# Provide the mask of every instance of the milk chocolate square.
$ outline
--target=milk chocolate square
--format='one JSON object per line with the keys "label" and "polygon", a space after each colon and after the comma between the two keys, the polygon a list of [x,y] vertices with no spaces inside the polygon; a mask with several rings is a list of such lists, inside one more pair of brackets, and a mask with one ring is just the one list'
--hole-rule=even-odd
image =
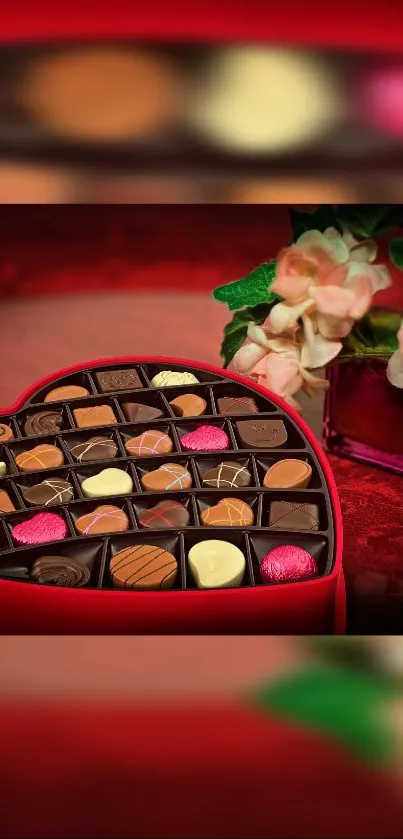
{"label": "milk chocolate square", "polygon": [[143,388],[143,385],[139,376],[139,375],[135,369],[125,369],[121,370],[115,370],[96,372],[95,376],[99,387],[102,392],[110,392]]}
{"label": "milk chocolate square", "polygon": [[89,407],[73,409],[73,413],[77,426],[80,428],[117,424],[117,420],[111,407],[107,405],[98,405]]}
{"label": "milk chocolate square", "polygon": [[255,401],[253,398],[245,397],[223,397],[217,399],[218,409],[220,415],[235,414],[243,414],[258,413],[258,409]]}
{"label": "milk chocolate square", "polygon": [[270,504],[269,523],[269,527],[273,529],[315,531],[319,529],[319,510],[317,505],[308,503],[300,503],[281,501],[276,501]]}
{"label": "milk chocolate square", "polygon": [[252,448],[276,448],[282,446],[288,439],[287,431],[283,420],[279,419],[270,420],[262,419],[246,420],[238,421],[236,425],[241,442],[244,446]]}

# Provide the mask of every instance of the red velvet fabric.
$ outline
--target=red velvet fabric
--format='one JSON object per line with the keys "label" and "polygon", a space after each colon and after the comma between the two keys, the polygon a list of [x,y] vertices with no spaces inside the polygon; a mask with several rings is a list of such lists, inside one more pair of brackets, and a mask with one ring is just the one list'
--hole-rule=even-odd
{"label": "red velvet fabric", "polygon": [[6,720],[0,740],[0,835],[2,839],[82,837],[218,837],[340,837],[400,837],[403,813],[401,796],[386,772],[369,769],[325,737],[272,717],[228,702],[199,707],[175,701],[169,706],[69,704],[65,706],[33,704],[0,707],[2,719]]}

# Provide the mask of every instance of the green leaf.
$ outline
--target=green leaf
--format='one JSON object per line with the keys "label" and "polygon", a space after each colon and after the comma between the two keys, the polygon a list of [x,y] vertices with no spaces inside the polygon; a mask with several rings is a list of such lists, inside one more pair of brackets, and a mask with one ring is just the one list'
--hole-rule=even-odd
{"label": "green leaf", "polygon": [[227,367],[229,363],[243,343],[246,337],[249,323],[254,322],[260,325],[265,320],[271,309],[273,304],[264,303],[252,308],[242,310],[235,313],[232,319],[225,327],[223,341],[221,347],[221,355],[224,360],[224,367]]}
{"label": "green leaf", "polygon": [[403,268],[403,238],[396,238],[391,241],[390,246],[390,257],[395,266],[399,268]]}
{"label": "green leaf", "polygon": [[395,690],[386,682],[370,674],[334,666],[318,665],[267,683],[254,692],[250,699],[262,711],[291,720],[314,731],[320,732],[341,743],[359,758],[372,761],[389,761],[394,759],[395,748],[393,736],[384,720],[383,707],[396,696]]}
{"label": "green leaf", "polygon": [[313,211],[304,211],[294,207],[290,207],[290,218],[293,231],[293,243],[297,240],[302,233],[308,230],[318,230],[323,233],[328,227],[334,227],[341,232],[341,227],[337,217],[336,210],[332,205],[321,205]]}
{"label": "green leaf", "polygon": [[392,205],[358,205],[360,204],[350,205],[338,205],[337,215],[339,222],[344,228],[359,238],[372,238],[399,224],[399,218],[401,211],[397,212],[396,206]]}
{"label": "green leaf", "polygon": [[213,292],[214,299],[227,304],[230,311],[240,309],[246,306],[254,306],[279,300],[279,298],[269,290],[275,278],[275,270],[276,262],[274,260],[268,263],[264,263],[258,267],[245,277],[241,279],[217,288]]}
{"label": "green leaf", "polygon": [[402,319],[402,314],[396,311],[376,309],[362,318],[354,327],[350,334],[343,341],[343,348],[336,360],[343,360],[358,358],[387,358],[398,349],[397,333]]}

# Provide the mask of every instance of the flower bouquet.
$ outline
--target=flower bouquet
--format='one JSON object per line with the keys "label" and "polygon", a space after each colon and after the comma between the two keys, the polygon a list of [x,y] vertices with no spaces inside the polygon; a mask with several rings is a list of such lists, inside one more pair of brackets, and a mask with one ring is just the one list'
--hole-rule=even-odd
{"label": "flower bouquet", "polygon": [[322,389],[328,390],[325,407],[324,440],[328,450],[403,472],[403,435],[399,432],[403,421],[403,324],[401,312],[374,308],[373,301],[377,292],[387,288],[391,283],[390,267],[378,263],[378,237],[390,231],[389,244],[390,262],[399,269],[403,268],[403,239],[398,235],[403,226],[403,207],[399,205],[322,205],[310,212],[291,207],[292,240],[275,258],[262,264],[244,278],[215,289],[213,298],[224,303],[236,314],[225,328],[221,350],[224,366],[250,378],[278,394],[296,410],[302,410],[297,398],[299,391],[312,396]]}

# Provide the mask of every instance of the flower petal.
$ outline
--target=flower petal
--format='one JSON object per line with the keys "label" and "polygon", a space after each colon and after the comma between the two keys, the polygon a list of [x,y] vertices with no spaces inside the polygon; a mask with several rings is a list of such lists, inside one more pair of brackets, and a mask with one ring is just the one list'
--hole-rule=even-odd
{"label": "flower petal", "polygon": [[325,259],[333,264],[346,262],[349,258],[349,249],[342,237],[335,228],[329,228],[323,233],[317,230],[307,231],[300,236],[296,243],[297,247],[301,249],[306,254],[314,257],[318,259]]}
{"label": "flower petal", "polygon": [[281,337],[277,338],[271,339],[268,342],[270,350],[273,352],[278,353],[285,357],[293,358],[299,361],[300,355],[300,350],[297,344],[286,339]]}
{"label": "flower petal", "polygon": [[399,343],[399,347],[402,354],[403,354],[403,319],[399,330],[397,334],[398,341]]}
{"label": "flower petal", "polygon": [[398,388],[403,389],[403,353],[399,350],[393,354],[389,360],[387,368],[387,377],[390,383],[394,386]]}
{"label": "flower petal", "polygon": [[377,275],[371,275],[373,278],[373,293],[380,290],[383,290],[391,286],[392,282],[389,270],[386,266],[382,265],[374,265],[373,268]]}
{"label": "flower petal", "polygon": [[353,288],[354,286],[354,280],[358,277],[364,277],[368,279],[371,285],[372,293],[373,294],[377,291],[388,287],[391,283],[389,272],[386,266],[376,265],[371,265],[357,261],[351,260],[348,264],[348,268],[346,280],[343,286]]}
{"label": "flower petal", "polygon": [[323,285],[310,288],[311,296],[316,304],[317,312],[327,315],[331,315],[340,318],[345,318],[349,316],[351,309],[355,302],[355,293],[350,289],[342,288],[338,286],[328,285]]}
{"label": "flower petal", "polygon": [[303,368],[316,368],[323,367],[337,356],[342,348],[341,342],[328,340],[319,333],[315,331],[313,321],[307,314],[303,318],[304,332],[306,341],[301,350],[301,364]]}
{"label": "flower petal", "polygon": [[286,303],[279,303],[274,306],[269,315],[270,329],[273,334],[277,335],[282,333],[291,328],[295,325],[302,314],[315,306],[313,299],[307,299],[300,303],[293,306],[291,306]]}
{"label": "flower petal", "polygon": [[318,314],[317,319],[317,323],[318,329],[322,336],[330,340],[333,340],[346,337],[350,332],[355,322],[353,318],[348,318],[342,319],[328,315],[324,315]]}
{"label": "flower petal", "polygon": [[305,257],[303,253],[295,245],[284,249],[278,254],[276,265],[276,275],[271,287],[272,291],[292,304],[298,303],[306,297],[308,287],[312,277],[315,276],[316,270],[315,263]]}
{"label": "flower petal", "polygon": [[302,377],[299,362],[294,360],[283,357],[275,353],[270,353],[266,359],[266,375],[269,389],[281,396],[292,396],[300,390],[302,383]]}
{"label": "flower petal", "polygon": [[265,356],[267,351],[263,348],[251,342],[252,343],[245,344],[240,348],[234,356],[229,367],[235,372],[241,375],[248,375],[253,368],[258,362],[262,358]]}
{"label": "flower petal", "polygon": [[360,262],[371,263],[375,261],[378,251],[378,247],[375,241],[367,239],[353,245],[350,249],[350,259]]}
{"label": "flower petal", "polygon": [[247,335],[250,340],[254,343],[261,347],[265,348],[267,350],[269,349],[268,340],[267,336],[263,328],[255,323],[251,322],[248,327]]}

